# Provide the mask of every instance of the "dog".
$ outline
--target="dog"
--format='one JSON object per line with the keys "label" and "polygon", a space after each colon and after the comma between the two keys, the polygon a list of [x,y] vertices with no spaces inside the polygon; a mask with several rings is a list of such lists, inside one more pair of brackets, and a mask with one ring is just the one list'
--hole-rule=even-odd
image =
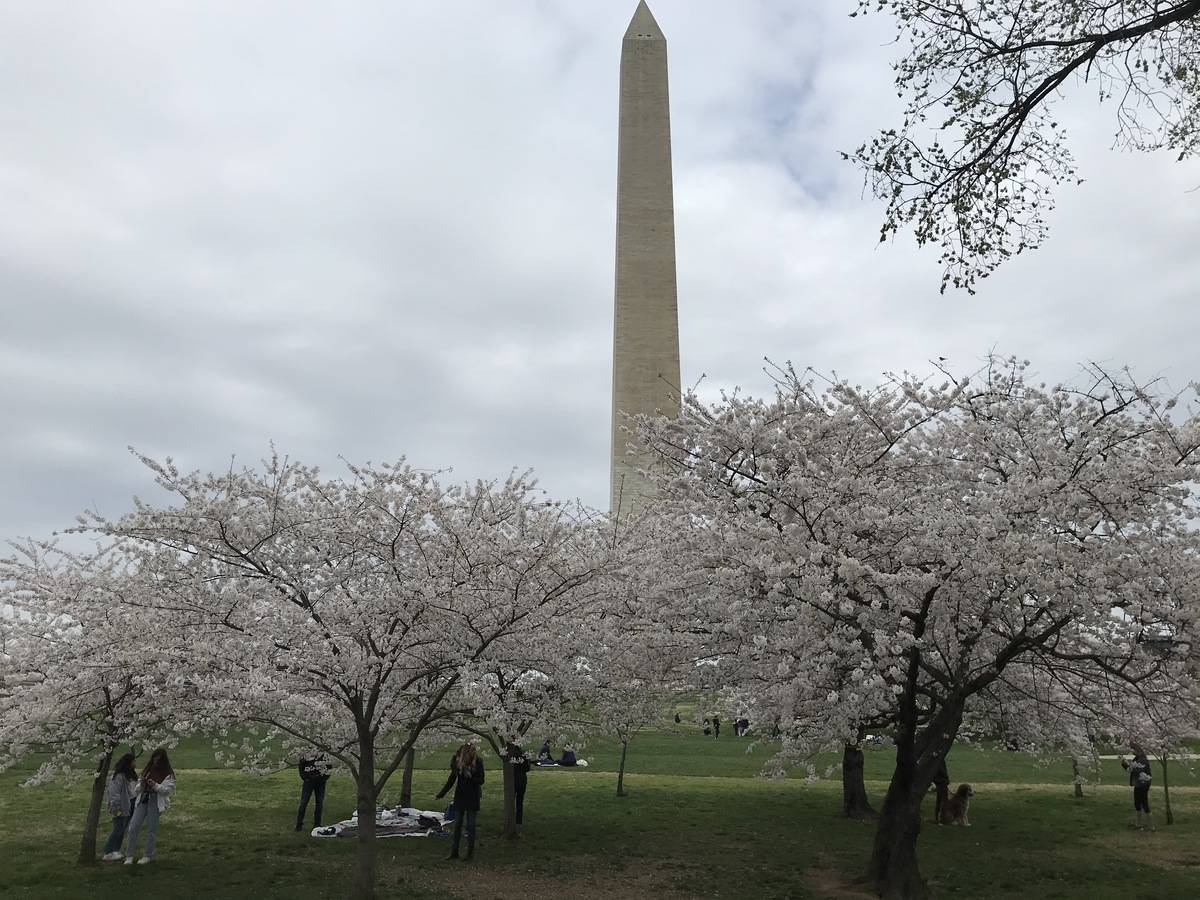
{"label": "dog", "polygon": [[955,793],[944,801],[941,805],[940,812],[941,816],[940,824],[950,824],[970,827],[968,816],[970,799],[974,794],[972,787],[965,783],[959,785]]}

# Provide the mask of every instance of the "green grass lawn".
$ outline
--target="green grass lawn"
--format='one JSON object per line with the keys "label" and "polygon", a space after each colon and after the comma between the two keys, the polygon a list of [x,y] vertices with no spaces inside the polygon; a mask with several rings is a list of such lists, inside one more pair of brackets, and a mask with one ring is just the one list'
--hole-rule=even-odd
{"label": "green grass lawn", "polygon": [[[511,844],[494,838],[499,816],[499,780],[493,769],[480,820],[481,846],[471,865],[446,862],[446,839],[380,839],[380,895],[411,898],[527,898],[715,897],[782,898],[861,897],[851,882],[864,869],[872,827],[838,818],[839,783],[755,778],[770,748],[746,754],[746,739],[707,739],[687,728],[639,735],[630,750],[627,798],[615,798],[616,747],[595,741],[581,753],[594,764],[587,770],[535,770],[530,777],[525,836]],[[353,840],[316,840],[291,830],[299,780],[291,770],[260,778],[214,767],[209,749],[197,740],[178,749],[179,788],[176,803],[162,820],[158,858],[152,866],[79,868],[73,865],[86,804],[86,784],[19,788],[23,773],[0,774],[0,897],[344,898],[352,867]],[[1082,801],[1071,798],[1069,763],[1043,764],[1023,754],[960,747],[949,761],[952,778],[977,784],[970,829],[926,826],[919,843],[923,869],[939,898],[1200,898],[1200,786],[1179,766],[1172,773],[1176,826],[1163,826],[1159,785],[1152,796],[1160,820],[1157,834],[1133,833],[1127,827],[1130,798],[1115,760]],[[426,754],[413,782],[415,803],[433,809],[448,753]],[[347,817],[354,807],[352,783],[343,775],[334,775],[327,799],[327,820]],[[880,800],[891,765],[890,751],[879,749],[866,756],[872,799]]]}

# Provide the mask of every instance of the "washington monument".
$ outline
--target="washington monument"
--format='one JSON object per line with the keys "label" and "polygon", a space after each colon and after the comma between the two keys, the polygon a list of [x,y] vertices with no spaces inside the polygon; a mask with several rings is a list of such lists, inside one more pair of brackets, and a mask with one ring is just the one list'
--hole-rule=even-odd
{"label": "washington monument", "polygon": [[647,464],[626,450],[629,440],[623,414],[680,414],[680,374],[672,176],[666,40],[644,0],[638,6],[623,39],[620,70],[612,432],[610,510],[614,516],[638,507],[652,494],[653,486],[636,471]]}

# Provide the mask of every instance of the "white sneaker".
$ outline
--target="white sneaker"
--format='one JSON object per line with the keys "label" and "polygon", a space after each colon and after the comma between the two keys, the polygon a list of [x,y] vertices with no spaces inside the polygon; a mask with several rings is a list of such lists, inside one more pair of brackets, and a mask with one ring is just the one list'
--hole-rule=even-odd
{"label": "white sneaker", "polygon": [[147,856],[143,856],[137,861],[139,865],[143,865],[148,864],[152,862],[152,858]]}
{"label": "white sneaker", "polygon": [[124,857],[121,853],[114,851],[106,853],[101,857],[105,861],[114,861],[122,859]]}
{"label": "white sneaker", "polygon": [[134,863],[134,859],[131,855],[124,858],[124,865],[131,865]]}

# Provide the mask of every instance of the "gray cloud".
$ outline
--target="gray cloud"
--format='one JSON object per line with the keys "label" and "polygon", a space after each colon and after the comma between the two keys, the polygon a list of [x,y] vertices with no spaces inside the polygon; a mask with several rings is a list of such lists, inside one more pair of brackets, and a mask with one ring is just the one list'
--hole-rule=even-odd
{"label": "gray cloud", "polygon": [[[204,469],[260,458],[271,440],[290,455],[320,464],[400,457],[470,479],[533,466],[550,492],[602,505],[607,495],[617,66],[621,35],[635,4],[573,0],[445,4],[116,4],[7,4],[0,11],[0,422],[0,536],[47,533],[92,504],[111,514],[153,488],[125,445]],[[860,177],[837,158],[893,117],[886,19],[848,20],[848,2],[657,0],[652,6],[670,41],[684,382],[766,390],[763,356],[869,380],[885,369],[920,368],[939,355],[967,369],[992,347],[1030,357],[1048,379],[1070,375],[1079,361],[1096,358],[1183,383],[1197,374],[1190,337],[1199,332],[1196,194],[1200,166],[1107,152],[1111,123],[1088,97],[1068,105],[1086,185],[1061,195],[1050,244],[987,281],[977,297],[939,296],[935,254],[917,252],[907,238],[878,246],[879,208],[862,195]]]}

